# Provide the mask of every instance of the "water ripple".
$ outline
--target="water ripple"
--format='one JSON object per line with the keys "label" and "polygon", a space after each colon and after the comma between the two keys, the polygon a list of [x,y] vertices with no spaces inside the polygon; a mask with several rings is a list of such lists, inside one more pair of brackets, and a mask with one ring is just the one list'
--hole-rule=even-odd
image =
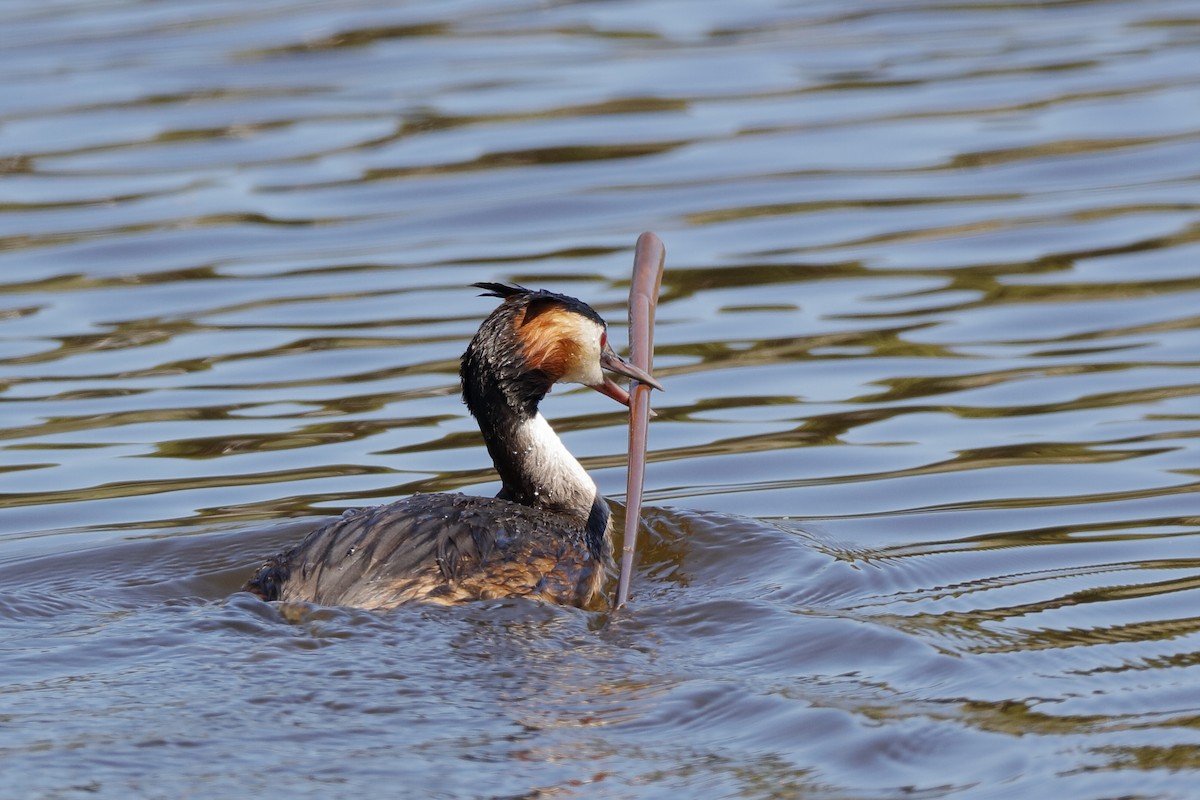
{"label": "water ripple", "polygon": [[[9,680],[0,693],[4,783],[21,796],[284,793],[301,799],[405,784],[434,797],[803,797],[1191,796],[1197,764],[1196,491],[1200,115],[1195,111],[1200,20],[1184,0],[940,5],[889,2],[560,4],[460,0],[427,8],[375,2],[58,2],[0,7],[0,177],[0,648]],[[643,551],[632,605],[621,613],[589,613],[509,601],[387,614],[263,604],[237,591],[250,569],[331,513],[420,491],[497,491],[477,430],[456,398],[458,355],[490,305],[467,286],[502,279],[579,295],[599,309],[621,341],[631,244],[642,229],[658,230],[670,253],[658,318],[656,372],[666,384],[652,432]],[[586,390],[559,390],[544,408],[609,497],[624,488],[624,414]]]}

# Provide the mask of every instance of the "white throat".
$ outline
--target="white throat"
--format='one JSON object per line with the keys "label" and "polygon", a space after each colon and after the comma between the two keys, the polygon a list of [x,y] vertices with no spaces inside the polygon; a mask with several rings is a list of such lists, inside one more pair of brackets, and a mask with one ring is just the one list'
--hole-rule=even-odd
{"label": "white throat", "polygon": [[534,505],[582,515],[586,520],[598,491],[596,485],[584,468],[569,451],[544,417],[538,412],[534,417],[522,421],[517,429],[515,445],[524,449],[524,454],[516,453],[517,459],[524,462],[530,483],[535,489]]}

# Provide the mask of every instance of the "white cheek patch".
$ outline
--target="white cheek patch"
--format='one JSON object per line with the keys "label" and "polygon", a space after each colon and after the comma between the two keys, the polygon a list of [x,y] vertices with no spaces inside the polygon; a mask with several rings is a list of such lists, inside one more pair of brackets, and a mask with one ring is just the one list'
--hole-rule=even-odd
{"label": "white cheek patch", "polygon": [[604,377],[600,367],[600,340],[604,330],[602,326],[587,318],[580,318],[578,329],[575,334],[575,340],[578,345],[578,356],[558,381],[565,383],[577,383],[590,386],[598,385],[604,383]]}

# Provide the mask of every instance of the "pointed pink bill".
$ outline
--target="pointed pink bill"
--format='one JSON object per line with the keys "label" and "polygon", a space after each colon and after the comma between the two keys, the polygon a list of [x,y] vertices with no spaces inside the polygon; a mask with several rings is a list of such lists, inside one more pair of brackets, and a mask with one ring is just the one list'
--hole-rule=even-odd
{"label": "pointed pink bill", "polygon": [[614,609],[620,608],[627,602],[633,571],[644,481],[651,388],[663,389],[651,376],[655,314],[665,259],[665,249],[660,239],[653,233],[645,232],[637,239],[629,302],[629,319],[630,363],[621,362],[624,369],[607,367],[632,378],[628,399],[630,410],[629,459],[627,478],[626,513],[620,573]]}
{"label": "pointed pink bill", "polygon": [[[652,376],[646,371],[621,359],[606,343],[600,357],[600,364],[603,369],[623,375],[635,382],[642,383],[661,391],[665,391],[664,387]],[[631,406],[631,398],[628,392],[605,375],[604,383],[590,387],[626,406]]]}

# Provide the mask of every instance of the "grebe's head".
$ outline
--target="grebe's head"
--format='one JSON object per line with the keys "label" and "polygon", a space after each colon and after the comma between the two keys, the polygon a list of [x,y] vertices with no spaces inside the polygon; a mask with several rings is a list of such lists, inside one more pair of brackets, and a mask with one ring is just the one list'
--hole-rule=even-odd
{"label": "grebe's head", "polygon": [[[661,384],[646,372],[626,362],[615,353],[608,342],[606,323],[589,305],[575,298],[542,290],[535,290],[495,283],[475,283],[475,287],[486,290],[483,295],[502,298],[504,302],[484,323],[472,344],[475,349],[483,338],[491,339],[500,353],[507,352],[508,359],[520,363],[516,366],[525,378],[539,379],[544,385],[543,394],[555,383],[578,383],[591,387],[624,404],[629,405],[629,394],[605,375],[604,370],[617,373],[662,390]],[[511,342],[513,347],[503,347],[502,342]]]}

